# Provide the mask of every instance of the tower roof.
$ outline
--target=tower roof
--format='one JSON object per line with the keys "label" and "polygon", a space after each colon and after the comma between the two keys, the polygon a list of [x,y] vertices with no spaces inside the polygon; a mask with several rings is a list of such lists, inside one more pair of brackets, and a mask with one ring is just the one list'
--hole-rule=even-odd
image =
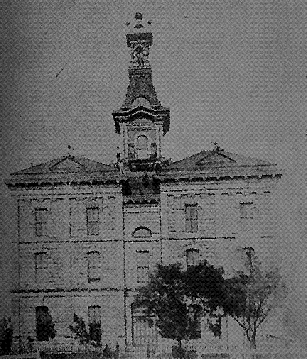
{"label": "tower roof", "polygon": [[130,50],[131,57],[128,71],[129,77],[129,83],[124,102],[120,109],[113,112],[113,116],[115,123],[115,129],[116,133],[120,133],[120,122],[124,122],[129,121],[129,116],[131,115],[131,111],[135,112],[142,108],[148,110],[152,117],[153,121],[163,121],[163,133],[165,134],[169,129],[169,108],[163,107],[158,99],[156,91],[152,81],[152,71],[149,59],[150,48],[152,44],[152,34],[149,28],[152,23],[148,20],[146,24],[143,20],[143,15],[140,13],[135,13],[135,24],[127,23],[128,29],[128,33],[126,34],[127,44]]}

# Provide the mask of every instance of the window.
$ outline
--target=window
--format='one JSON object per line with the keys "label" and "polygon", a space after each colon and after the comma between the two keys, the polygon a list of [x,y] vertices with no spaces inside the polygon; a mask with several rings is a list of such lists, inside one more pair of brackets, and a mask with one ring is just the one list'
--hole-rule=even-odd
{"label": "window", "polygon": [[37,307],[36,308],[36,328],[37,340],[40,341],[49,341],[49,339],[53,339],[54,338],[56,333],[52,319],[52,317],[49,312],[49,310],[47,306],[39,306]]}
{"label": "window", "polygon": [[152,236],[151,232],[148,228],[144,227],[140,227],[136,228],[132,235],[133,237],[138,238],[148,238]]}
{"label": "window", "polygon": [[98,235],[99,233],[99,207],[90,207],[92,208],[87,208],[86,212],[87,224],[87,234],[90,235]]}
{"label": "window", "polygon": [[189,319],[188,317],[190,332],[190,339],[200,339],[201,337],[201,318],[200,313],[194,312],[196,311],[191,310],[189,313]]}
{"label": "window", "polygon": [[186,232],[197,232],[198,230],[198,209],[197,205],[193,204],[194,205],[186,205],[185,208],[185,226]]}
{"label": "window", "polygon": [[241,219],[253,219],[254,217],[254,207],[255,209],[253,202],[243,202],[245,203],[240,203],[240,215]]}
{"label": "window", "polygon": [[138,158],[140,159],[144,159],[149,157],[148,150],[148,138],[144,135],[140,135],[137,139],[137,150]]}
{"label": "window", "polygon": [[148,279],[149,269],[149,251],[145,250],[143,251],[138,251],[137,254],[137,283],[147,283]]}
{"label": "window", "polygon": [[97,305],[93,306],[88,307],[88,318],[89,334],[90,340],[94,341],[98,344],[100,344],[101,340],[101,307]]}
{"label": "window", "polygon": [[36,209],[35,210],[35,232],[36,236],[43,236],[47,235],[47,224],[48,212],[47,208],[38,208]]}
{"label": "window", "polygon": [[132,106],[134,108],[140,106],[146,107],[150,107],[151,106],[149,101],[145,98],[143,97],[139,97],[137,98],[133,101]]}
{"label": "window", "polygon": [[255,251],[253,247],[245,247],[241,249],[240,250],[242,254],[242,262],[244,263],[244,267],[243,271],[245,272],[247,269],[248,275],[249,273],[250,275],[254,268],[255,255]]}
{"label": "window", "polygon": [[207,319],[207,322],[209,330],[213,333],[215,337],[217,337],[221,338],[222,332],[222,317],[219,315],[215,316],[211,316],[211,317]]}
{"label": "window", "polygon": [[89,284],[90,282],[99,281],[100,279],[100,253],[97,251],[92,251],[87,254],[88,268],[88,280]]}
{"label": "window", "polygon": [[192,267],[190,266],[195,266],[199,264],[199,250],[197,249],[187,249],[186,252],[186,256],[187,268]]}
{"label": "window", "polygon": [[152,343],[152,344],[156,343],[157,339],[157,329],[155,324],[155,320],[156,319],[152,318],[152,324],[146,319],[145,310],[142,308],[137,308],[133,305],[131,306],[132,322],[132,333],[133,345],[142,345]]}
{"label": "window", "polygon": [[37,283],[44,283],[47,279],[47,271],[48,265],[47,258],[47,253],[43,252],[39,252],[34,254],[35,266],[35,279]]}

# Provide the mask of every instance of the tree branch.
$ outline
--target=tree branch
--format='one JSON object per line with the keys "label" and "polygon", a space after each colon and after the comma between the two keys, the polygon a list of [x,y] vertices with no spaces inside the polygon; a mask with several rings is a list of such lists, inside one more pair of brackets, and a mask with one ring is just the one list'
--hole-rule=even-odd
{"label": "tree branch", "polygon": [[236,317],[231,317],[243,328],[246,332],[246,326],[239,321]]}

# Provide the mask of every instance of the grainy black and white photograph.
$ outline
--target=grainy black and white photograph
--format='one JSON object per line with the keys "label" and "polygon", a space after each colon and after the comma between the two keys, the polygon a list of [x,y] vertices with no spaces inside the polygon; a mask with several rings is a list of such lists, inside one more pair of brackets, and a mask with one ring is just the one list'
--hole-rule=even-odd
{"label": "grainy black and white photograph", "polygon": [[307,0],[126,0],[2,0],[0,4],[0,93],[1,99],[0,224],[0,356],[8,359],[307,359],[307,176]]}

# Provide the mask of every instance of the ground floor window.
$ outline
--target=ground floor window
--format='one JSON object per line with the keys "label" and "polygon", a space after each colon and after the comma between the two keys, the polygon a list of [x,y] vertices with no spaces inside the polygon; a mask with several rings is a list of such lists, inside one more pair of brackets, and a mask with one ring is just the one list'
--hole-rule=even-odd
{"label": "ground floor window", "polygon": [[143,345],[152,344],[157,341],[157,329],[153,319],[149,322],[146,317],[143,308],[135,308],[133,305],[131,309],[132,315],[132,335],[133,345],[139,346]]}
{"label": "ground floor window", "polygon": [[49,340],[54,338],[56,334],[56,333],[52,317],[47,306],[40,306],[36,307],[36,328],[37,340],[40,341],[49,341]]}
{"label": "ground floor window", "polygon": [[213,333],[215,337],[221,338],[222,334],[222,317],[218,315],[214,316],[212,316],[207,319],[208,326],[209,330]]}
{"label": "ground floor window", "polygon": [[88,307],[88,320],[89,332],[90,340],[95,341],[98,345],[101,341],[101,307],[97,305],[93,306]]}

